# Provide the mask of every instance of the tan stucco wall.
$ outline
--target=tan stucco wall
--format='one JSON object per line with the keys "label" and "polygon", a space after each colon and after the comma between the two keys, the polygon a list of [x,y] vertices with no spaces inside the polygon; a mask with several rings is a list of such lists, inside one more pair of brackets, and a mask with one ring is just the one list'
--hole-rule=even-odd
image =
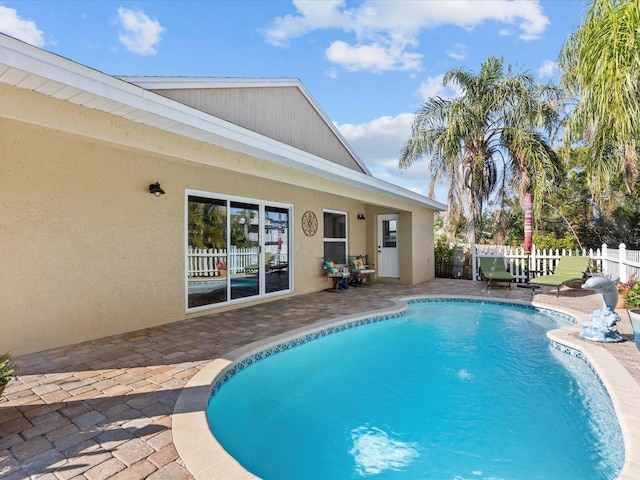
{"label": "tan stucco wall", "polygon": [[434,278],[435,255],[434,246],[434,211],[426,211],[421,214],[405,214],[410,217],[410,222],[412,238],[412,259],[411,257],[412,268],[408,269],[411,273],[411,278],[405,283],[416,284]]}
{"label": "tan stucco wall", "polygon": [[[369,207],[367,219],[374,219],[374,215],[398,214],[398,248],[400,268],[400,278],[385,278],[377,277],[377,281],[384,283],[415,284],[434,278],[435,253],[434,248],[434,230],[433,226],[434,212],[427,209],[414,209],[414,211],[402,211],[381,207]],[[375,220],[367,225],[367,252],[372,252],[372,260],[377,263],[377,222]]]}
{"label": "tan stucco wall", "polygon": [[[415,211],[402,214],[418,224],[411,227],[411,261],[402,264],[402,282],[413,283],[434,276],[432,255],[422,255],[430,240],[416,230],[426,230],[433,217],[429,211],[369,192],[345,189],[342,185],[219,148],[207,145],[34,94],[1,87],[0,92],[0,243],[3,247],[0,256],[0,352],[8,351],[15,355],[181,320],[189,316],[185,313],[184,258],[185,189],[194,189],[294,205],[293,231],[295,295],[328,288],[320,263],[323,249],[322,226],[314,237],[304,236],[299,222],[305,210],[314,210],[321,224],[323,209],[344,210],[349,214],[349,253],[375,253],[375,211],[391,201],[396,211]],[[158,198],[148,193],[148,185],[159,180],[167,194]],[[367,222],[356,220],[357,213],[367,213]],[[231,169],[254,173],[241,175]],[[326,192],[345,193],[346,197]]]}

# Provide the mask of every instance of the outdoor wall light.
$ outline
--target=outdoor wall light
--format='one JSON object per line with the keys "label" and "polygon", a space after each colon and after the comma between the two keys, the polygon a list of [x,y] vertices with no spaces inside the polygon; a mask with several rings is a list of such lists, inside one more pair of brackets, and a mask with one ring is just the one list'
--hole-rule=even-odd
{"label": "outdoor wall light", "polygon": [[149,186],[149,192],[154,195],[159,196],[165,194],[165,192],[161,187],[158,181],[157,183],[151,184]]}
{"label": "outdoor wall light", "polygon": [[366,220],[365,215],[361,213],[357,215],[357,219],[362,221]]}

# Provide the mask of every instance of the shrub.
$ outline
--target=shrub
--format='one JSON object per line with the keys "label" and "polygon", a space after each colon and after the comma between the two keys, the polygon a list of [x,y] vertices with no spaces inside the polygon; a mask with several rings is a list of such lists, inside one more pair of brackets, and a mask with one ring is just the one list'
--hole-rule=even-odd
{"label": "shrub", "polygon": [[0,355],[0,389],[3,389],[11,380],[17,376],[17,367],[8,354]]}

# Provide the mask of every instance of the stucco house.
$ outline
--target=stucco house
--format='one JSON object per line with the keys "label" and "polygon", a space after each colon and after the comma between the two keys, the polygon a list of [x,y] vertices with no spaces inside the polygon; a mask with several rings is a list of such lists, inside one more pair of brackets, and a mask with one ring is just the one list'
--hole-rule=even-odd
{"label": "stucco house", "polygon": [[377,282],[419,283],[434,277],[433,212],[445,209],[445,205],[373,177],[301,83],[295,79],[257,79],[114,77],[0,34],[0,350],[16,355],[84,341],[284,297],[325,290],[330,286],[322,266],[323,256],[343,264],[349,255],[366,254],[375,265]]}

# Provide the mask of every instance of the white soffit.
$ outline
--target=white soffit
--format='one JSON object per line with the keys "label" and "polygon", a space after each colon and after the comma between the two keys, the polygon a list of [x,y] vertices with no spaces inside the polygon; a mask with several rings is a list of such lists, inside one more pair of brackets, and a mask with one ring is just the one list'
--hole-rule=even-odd
{"label": "white soffit", "polygon": [[[446,205],[384,181],[339,165],[169,99],[140,87],[12,38],[0,33],[0,82],[44,94],[54,98],[101,111],[196,140],[246,154],[351,186],[355,186],[403,200],[427,206],[435,210],[446,210]],[[320,113],[319,107],[310,99]],[[310,98],[303,88],[303,93]]]}

